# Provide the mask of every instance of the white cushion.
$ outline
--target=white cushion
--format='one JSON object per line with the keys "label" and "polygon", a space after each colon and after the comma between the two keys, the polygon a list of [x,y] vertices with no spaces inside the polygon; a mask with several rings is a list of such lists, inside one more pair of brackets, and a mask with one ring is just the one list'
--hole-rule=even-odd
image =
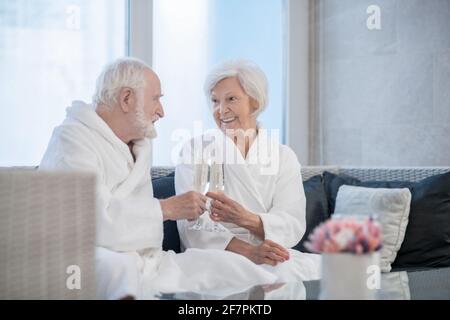
{"label": "white cushion", "polygon": [[337,196],[334,215],[366,216],[371,215],[377,218],[381,225],[382,231],[382,242],[383,246],[380,253],[380,267],[382,272],[389,272],[403,241],[407,227],[410,209],[411,193],[408,188],[398,189],[370,188],[342,185],[339,189]]}

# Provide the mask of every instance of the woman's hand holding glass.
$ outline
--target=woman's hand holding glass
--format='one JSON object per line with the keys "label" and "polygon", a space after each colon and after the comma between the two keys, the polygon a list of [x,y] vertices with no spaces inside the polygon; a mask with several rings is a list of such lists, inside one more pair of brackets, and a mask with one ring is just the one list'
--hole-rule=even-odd
{"label": "woman's hand holding glass", "polygon": [[253,219],[254,214],[246,209],[241,205],[235,201],[228,197],[224,193],[216,192],[208,192],[206,196],[214,200],[211,204],[210,216],[213,221],[220,222],[226,222],[235,224],[244,227],[249,220]]}

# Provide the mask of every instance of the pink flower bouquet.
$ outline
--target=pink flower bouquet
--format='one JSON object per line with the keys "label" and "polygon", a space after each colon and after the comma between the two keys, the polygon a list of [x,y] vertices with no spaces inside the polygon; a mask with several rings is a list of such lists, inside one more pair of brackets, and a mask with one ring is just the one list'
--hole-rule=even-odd
{"label": "pink flower bouquet", "polygon": [[366,254],[380,250],[382,246],[381,241],[381,230],[379,224],[371,217],[362,220],[351,217],[341,217],[343,218],[330,219],[318,226],[309,237],[305,247],[312,252],[319,253],[350,253],[358,255]]}

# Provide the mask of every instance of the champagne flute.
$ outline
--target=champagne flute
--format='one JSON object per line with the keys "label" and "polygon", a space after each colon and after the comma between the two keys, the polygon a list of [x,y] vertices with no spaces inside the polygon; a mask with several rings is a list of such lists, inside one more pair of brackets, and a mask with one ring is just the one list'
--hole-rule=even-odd
{"label": "champagne flute", "polygon": [[[214,192],[222,192],[222,194],[225,190],[224,176],[224,164],[212,163],[210,167],[210,180],[209,191]],[[216,232],[223,232],[225,231],[224,227],[219,224],[218,222],[214,221],[212,228],[207,229],[207,231]]]}
{"label": "champagne flute", "polygon": [[[199,164],[194,164],[194,191],[198,192],[204,195],[207,193],[210,187],[210,167],[209,163],[202,162]],[[200,218],[197,218],[192,225],[188,227],[188,230],[194,230],[198,231],[203,229]]]}

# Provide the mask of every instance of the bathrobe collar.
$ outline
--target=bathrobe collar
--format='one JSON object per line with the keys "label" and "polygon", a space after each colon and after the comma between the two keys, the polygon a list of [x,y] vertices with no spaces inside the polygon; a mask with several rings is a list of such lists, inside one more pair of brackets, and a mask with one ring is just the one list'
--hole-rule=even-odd
{"label": "bathrobe collar", "polygon": [[[82,123],[91,129],[95,131],[111,144],[117,150],[124,156],[130,165],[134,166],[135,162],[127,144],[124,143],[112,130],[95,111],[93,106],[80,101],[74,101],[71,107],[68,107],[66,111],[68,119],[76,120]],[[148,139],[134,140],[133,151],[136,158],[136,163],[144,156],[149,160],[150,143]]]}

